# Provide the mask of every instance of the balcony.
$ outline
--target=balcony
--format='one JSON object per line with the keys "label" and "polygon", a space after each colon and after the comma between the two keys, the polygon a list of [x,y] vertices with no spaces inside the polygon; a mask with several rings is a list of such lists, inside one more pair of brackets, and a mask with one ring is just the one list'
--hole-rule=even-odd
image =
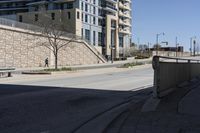
{"label": "balcony", "polygon": [[121,11],[119,11],[119,15],[120,17],[129,18],[130,19],[131,18],[130,14],[126,13],[124,13]]}
{"label": "balcony", "polygon": [[115,13],[117,12],[117,8],[108,4],[106,4],[105,7],[103,7],[104,10]]}
{"label": "balcony", "polygon": [[131,34],[131,32],[129,30],[121,28],[119,28],[119,33],[126,34]]}
{"label": "balcony", "polygon": [[117,0],[105,0],[108,2],[115,4],[117,4]]}
{"label": "balcony", "polygon": [[119,20],[119,25],[130,27],[131,27],[131,26],[130,22],[121,20],[120,18]]}
{"label": "balcony", "polygon": [[131,0],[120,0],[126,2],[131,3]]}
{"label": "balcony", "polygon": [[119,2],[119,8],[127,10],[131,10],[132,9],[128,6],[127,6],[121,2]]}

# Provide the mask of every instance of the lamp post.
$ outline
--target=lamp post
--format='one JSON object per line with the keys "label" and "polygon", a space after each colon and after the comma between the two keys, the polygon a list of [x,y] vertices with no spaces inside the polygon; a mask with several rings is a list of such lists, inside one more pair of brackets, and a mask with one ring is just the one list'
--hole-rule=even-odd
{"label": "lamp post", "polygon": [[114,58],[113,51],[114,49],[115,51],[115,47],[111,45],[111,62],[112,64],[114,60],[113,56]]}
{"label": "lamp post", "polygon": [[179,46],[178,41],[178,37],[176,37],[176,58],[178,55],[178,44]]}
{"label": "lamp post", "polygon": [[192,48],[193,40],[196,39],[196,36],[194,36],[190,38],[190,54],[192,57]]}
{"label": "lamp post", "polygon": [[156,34],[156,55],[158,55],[158,46],[159,36],[162,35],[164,36],[165,35],[164,31],[163,33]]}
{"label": "lamp post", "polygon": [[194,57],[196,53],[196,42],[197,41],[193,40],[193,53]]}

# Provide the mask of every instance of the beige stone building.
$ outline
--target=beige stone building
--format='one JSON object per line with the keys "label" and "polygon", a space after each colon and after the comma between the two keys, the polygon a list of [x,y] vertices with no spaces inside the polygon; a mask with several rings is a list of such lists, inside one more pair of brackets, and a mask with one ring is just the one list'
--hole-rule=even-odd
{"label": "beige stone building", "polygon": [[52,22],[58,24],[62,24],[62,27],[59,27],[60,30],[63,29],[66,31],[82,37],[88,44],[92,45],[102,54],[108,59],[115,58],[119,58],[124,56],[124,49],[130,46],[131,40],[131,0],[50,0],[52,1],[44,0],[33,0],[30,2],[26,2],[27,9],[22,12],[17,12],[15,20],[20,22],[34,24],[39,25],[43,22],[48,22],[46,23]]}

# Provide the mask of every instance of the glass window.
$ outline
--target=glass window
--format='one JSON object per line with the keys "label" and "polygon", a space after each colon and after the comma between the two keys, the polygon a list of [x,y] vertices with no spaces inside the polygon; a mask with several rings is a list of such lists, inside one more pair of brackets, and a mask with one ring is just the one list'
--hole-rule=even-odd
{"label": "glass window", "polygon": [[96,14],[96,9],[97,8],[93,7],[93,14]]}
{"label": "glass window", "polygon": [[89,5],[85,4],[85,9],[86,13],[88,10],[88,6]]}
{"label": "glass window", "polygon": [[51,13],[51,19],[54,20],[55,20],[55,13]]}
{"label": "glass window", "polygon": [[72,13],[68,12],[68,19],[72,18],[71,17],[71,14]]}
{"label": "glass window", "polygon": [[102,26],[102,19],[98,19],[98,26]]}
{"label": "glass window", "polygon": [[97,18],[93,17],[93,24],[96,24],[96,19]]}
{"label": "glass window", "polygon": [[98,46],[102,46],[102,33],[100,32],[98,32]]}
{"label": "glass window", "polygon": [[80,14],[77,10],[77,19],[80,19]]}
{"label": "glass window", "polygon": [[85,15],[85,22],[88,22],[88,15]]}
{"label": "glass window", "polygon": [[38,21],[38,14],[35,14],[35,21]]}
{"label": "glass window", "polygon": [[19,17],[19,22],[22,22],[23,20],[23,18],[21,14]]}
{"label": "glass window", "polygon": [[82,38],[83,36],[83,29],[82,27],[81,32]]}
{"label": "glass window", "polygon": [[119,37],[119,46],[122,47],[123,47],[123,37]]}
{"label": "glass window", "polygon": [[85,39],[90,40],[90,30],[85,29]]}
{"label": "glass window", "polygon": [[81,6],[82,11],[84,7],[84,3],[82,1]]}
{"label": "glass window", "polygon": [[93,45],[95,45],[96,37],[96,33],[97,32],[93,31]]}

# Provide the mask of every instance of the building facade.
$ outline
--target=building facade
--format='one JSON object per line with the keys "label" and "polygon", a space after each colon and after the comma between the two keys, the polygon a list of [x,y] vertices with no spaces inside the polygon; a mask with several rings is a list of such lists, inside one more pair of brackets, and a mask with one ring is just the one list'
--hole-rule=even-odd
{"label": "building facade", "polygon": [[90,44],[94,46],[97,50],[108,58],[118,58],[123,55],[123,49],[130,46],[131,40],[131,20],[132,22],[131,13],[131,0],[10,0],[0,2],[0,15],[5,17],[14,19],[18,21],[26,23],[35,24],[40,21],[48,21],[48,19],[57,23],[63,23],[64,30],[65,30],[83,38]]}

